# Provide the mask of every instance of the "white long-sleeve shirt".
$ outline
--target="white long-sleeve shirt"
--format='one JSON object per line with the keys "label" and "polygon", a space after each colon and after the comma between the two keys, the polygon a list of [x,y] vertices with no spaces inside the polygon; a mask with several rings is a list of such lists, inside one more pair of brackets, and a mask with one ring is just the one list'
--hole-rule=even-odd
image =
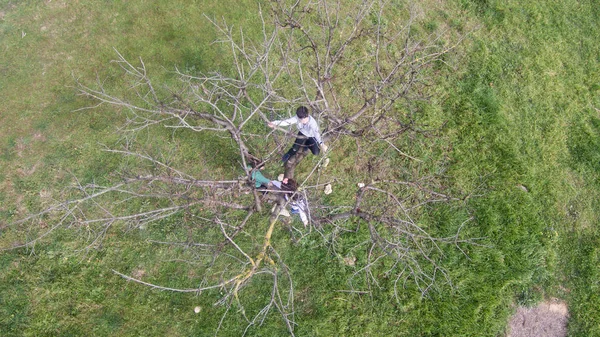
{"label": "white long-sleeve shirt", "polygon": [[297,214],[300,216],[301,220],[305,227],[308,225],[309,221],[307,214],[308,212],[308,206],[306,200],[301,198],[298,198],[298,200],[290,202],[292,214]]}
{"label": "white long-sleeve shirt", "polygon": [[283,120],[278,120],[272,121],[273,124],[284,127],[289,125],[296,124],[297,129],[306,137],[311,137],[315,138],[318,144],[322,143],[321,135],[320,132],[319,127],[315,119],[311,116],[308,117],[309,119],[308,123],[304,124],[301,121],[297,116],[296,116]]}

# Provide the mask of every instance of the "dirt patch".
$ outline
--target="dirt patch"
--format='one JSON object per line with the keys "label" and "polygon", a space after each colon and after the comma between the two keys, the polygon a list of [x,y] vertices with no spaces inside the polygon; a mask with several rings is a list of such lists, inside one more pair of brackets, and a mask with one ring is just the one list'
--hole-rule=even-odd
{"label": "dirt patch", "polygon": [[27,167],[22,167],[17,169],[17,173],[22,177],[26,177],[30,176],[34,173],[35,173],[40,163],[38,161],[37,163],[30,167],[26,168]]}
{"label": "dirt patch", "polygon": [[557,299],[553,299],[542,303],[536,307],[530,308],[520,307],[511,319],[509,323],[509,331],[505,337],[567,337],[568,310],[565,303]]}
{"label": "dirt patch", "polygon": [[146,273],[146,271],[142,269],[135,269],[132,273],[132,277],[133,277],[139,280],[140,279],[142,279]]}

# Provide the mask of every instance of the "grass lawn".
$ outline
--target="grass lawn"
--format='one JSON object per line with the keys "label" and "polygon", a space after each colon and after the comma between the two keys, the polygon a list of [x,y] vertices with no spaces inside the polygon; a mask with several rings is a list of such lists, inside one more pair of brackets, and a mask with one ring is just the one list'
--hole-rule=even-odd
{"label": "grass lawn", "polygon": [[[473,220],[465,229],[465,236],[483,238],[480,246],[466,247],[467,255],[445,250],[444,265],[454,285],[442,285],[425,297],[409,283],[396,295],[393,280],[377,269],[377,285],[368,292],[348,292],[350,281],[362,290],[371,283],[353,274],[365,264],[365,251],[359,243],[370,234],[364,225],[355,235],[342,235],[340,247],[330,245],[316,232],[294,245],[287,231],[276,231],[273,238],[294,276],[296,336],[501,336],[517,305],[530,306],[553,296],[568,302],[570,336],[600,336],[600,115],[600,5],[597,1],[551,0],[545,2],[449,0],[436,5],[428,27],[437,27],[437,19],[452,22],[451,29],[469,31],[464,40],[431,80],[432,98],[421,107],[422,121],[444,126],[431,147],[415,145],[414,151],[426,158],[438,158],[442,152],[448,154],[448,188],[460,195],[472,194],[464,203]],[[111,145],[121,140],[117,128],[125,119],[124,113],[108,106],[79,110],[95,103],[76,94],[76,79],[92,84],[96,80],[117,91],[128,92],[118,68],[109,63],[116,57],[115,49],[130,59],[142,58],[157,82],[176,86],[174,67],[191,72],[229,69],[231,59],[224,46],[212,43],[218,35],[208,18],[224,18],[251,38],[261,35],[257,3],[253,1],[35,1],[0,1],[0,249],[21,243],[29,228],[6,225],[69,195],[68,187],[75,181],[105,183],[134,164],[102,150],[102,144]],[[0,251],[0,336],[194,336],[219,335],[241,335],[247,325],[241,312],[230,311],[221,324],[224,307],[214,305],[220,293],[182,294],[155,290],[117,277],[112,270],[138,276],[149,282],[187,288],[203,272],[176,261],[194,258],[188,250],[148,243],[148,240],[180,240],[190,233],[177,226],[177,215],[143,231],[127,231],[125,224],[108,233],[99,249],[85,250],[85,229],[61,228],[31,248]],[[177,154],[174,159],[196,174],[238,175],[228,164],[225,141],[212,142],[207,136],[158,130],[147,134],[148,144]],[[271,288],[268,279],[257,277],[243,301],[248,312],[259,310]],[[460,216],[454,207],[432,207],[424,221],[442,232]],[[250,328],[247,335],[266,336],[287,335],[287,329],[276,312],[269,314],[263,325]],[[352,141],[335,150],[350,155],[332,155],[338,162],[331,168],[342,182],[355,164]],[[226,159],[205,163],[204,157],[215,154]],[[26,225],[44,228],[53,224],[41,222]],[[143,209],[149,205],[132,203],[126,207]],[[343,260],[349,256],[356,258],[356,266]],[[248,234],[262,235],[258,228]]]}

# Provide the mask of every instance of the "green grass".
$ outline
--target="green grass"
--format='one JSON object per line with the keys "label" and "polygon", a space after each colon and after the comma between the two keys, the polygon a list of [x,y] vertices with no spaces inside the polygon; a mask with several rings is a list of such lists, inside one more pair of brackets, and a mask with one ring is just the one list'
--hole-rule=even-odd
{"label": "green grass", "polygon": [[[573,280],[571,269],[577,266],[566,256],[579,255],[585,245],[568,243],[561,238],[573,236],[573,227],[585,222],[586,231],[576,230],[575,236],[587,237],[597,232],[593,228],[598,216],[594,187],[598,171],[593,159],[599,149],[593,147],[595,105],[599,99],[594,84],[597,79],[597,49],[593,41],[598,35],[596,24],[598,10],[591,3],[549,2],[544,5],[489,1],[473,6],[487,24],[485,38],[475,40],[470,66],[463,76],[458,100],[452,108],[456,111],[457,136],[465,148],[456,152],[462,163],[453,167],[462,170],[452,176],[470,176],[490,173],[486,187],[495,189],[483,199],[483,208],[475,214],[489,214],[492,218],[484,223],[500,225],[490,237],[497,237],[496,249],[512,253],[503,260],[515,264],[509,275],[519,280],[522,295],[516,298],[528,305],[541,298],[533,289],[547,297],[556,296],[567,300],[573,315],[569,327],[573,335],[589,336],[598,334],[591,327],[599,325],[592,313],[597,309],[580,305],[580,296],[597,296],[597,290],[579,286],[569,287]],[[569,210],[574,208],[586,216],[574,219]],[[597,270],[592,261],[585,261],[583,267]],[[529,193],[518,190],[517,185],[527,186]],[[568,287],[572,292],[566,294],[562,287]],[[468,142],[469,137],[480,142]],[[579,315],[586,316],[587,320],[579,319]]]}
{"label": "green grass", "polygon": [[[570,312],[569,330],[571,336],[600,336],[599,288],[600,154],[599,5],[594,1],[557,1],[538,2],[450,0],[426,22],[421,33],[449,25],[460,31],[479,26],[436,70],[432,101],[417,106],[419,120],[433,128],[443,126],[437,139],[409,138],[402,144],[425,163],[418,165],[400,157],[386,162],[398,177],[433,170],[446,176],[447,189],[461,196],[473,193],[462,210],[444,206],[427,208],[423,223],[439,233],[451,233],[469,214],[475,218],[464,230],[468,237],[482,237],[481,246],[465,246],[468,257],[448,248],[442,263],[453,279],[453,287],[443,284],[423,299],[414,284],[406,283],[395,300],[393,279],[385,276],[385,263],[373,269],[379,283],[370,294],[349,293],[350,283],[362,291],[370,285],[364,275],[351,276],[366,263],[367,247],[358,245],[369,235],[366,226],[345,235],[333,246],[316,233],[293,245],[286,230],[277,230],[273,239],[294,277],[297,336],[501,336],[515,304],[533,305],[549,296],[567,300]],[[0,118],[0,243],[3,248],[24,239],[2,226],[69,194],[63,191],[77,177],[82,182],[109,182],[115,170],[137,168],[139,162],[101,151],[100,144],[118,145],[117,126],[124,121],[125,112],[109,107],[73,112],[95,103],[75,94],[75,78],[91,84],[98,78],[114,91],[124,91],[126,83],[109,61],[115,58],[114,47],[131,61],[141,56],[158,83],[175,85],[174,66],[186,71],[229,70],[229,55],[219,44],[211,44],[218,34],[203,16],[224,17],[252,38],[261,32],[255,3],[250,1],[93,2],[0,1],[0,38],[3,42],[0,52]],[[176,217],[141,230],[124,232],[122,226],[108,233],[100,249],[77,253],[86,244],[80,232],[63,229],[31,248],[0,253],[0,335],[5,336],[196,336],[213,335],[225,308],[213,305],[220,293],[182,294],[158,291],[124,280],[111,272],[112,268],[124,273],[145,272],[144,280],[174,287],[194,287],[201,271],[169,259],[193,256],[191,251],[152,245],[146,239],[184,241],[190,236],[214,235],[199,227],[190,235]],[[211,174],[232,177],[240,174],[227,139],[212,143],[207,135],[152,129],[136,147],[173,153],[173,159],[199,177]],[[352,201],[355,181],[370,179],[361,168],[370,158],[353,158],[358,149],[353,142],[340,142],[331,157],[334,164],[318,178],[321,182],[337,176],[336,192],[323,200],[332,204]],[[255,278],[242,299],[249,314],[259,310],[271,284],[269,278]],[[263,326],[249,328],[248,336],[284,336],[288,333],[276,312],[270,313]],[[240,335],[246,326],[242,315],[234,307],[224,320],[219,335]],[[251,248],[263,233],[264,219],[257,215],[241,243]],[[345,265],[342,258],[356,256],[356,266]],[[140,201],[127,207],[139,209],[151,206]],[[373,157],[389,154],[375,145]],[[214,154],[215,160],[198,166],[202,159]],[[197,305],[203,308],[198,315],[192,311]],[[270,177],[277,173],[275,169],[265,170]],[[251,131],[261,133],[259,124]]]}

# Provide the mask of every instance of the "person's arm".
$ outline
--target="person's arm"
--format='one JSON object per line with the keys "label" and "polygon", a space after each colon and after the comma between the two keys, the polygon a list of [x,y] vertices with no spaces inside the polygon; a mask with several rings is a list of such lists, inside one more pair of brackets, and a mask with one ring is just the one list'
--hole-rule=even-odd
{"label": "person's arm", "polygon": [[325,146],[326,149],[326,147],[323,143],[320,132],[319,127],[315,119],[311,117],[310,124],[309,124],[311,135],[312,133],[312,137],[314,137],[317,142],[321,147]]}
{"label": "person's arm", "polygon": [[257,188],[264,184],[266,186],[272,181],[263,176],[261,172],[258,170],[253,170],[252,175],[253,176],[251,176],[255,183],[255,185]]}
{"label": "person's arm", "polygon": [[291,203],[292,213],[295,213],[299,215],[304,226],[307,226],[309,222],[307,214],[307,206],[304,200],[301,199],[298,201]]}
{"label": "person's arm", "polygon": [[296,116],[283,120],[278,120],[272,121],[268,123],[268,126],[272,128],[275,126],[283,126],[281,127],[288,126],[294,124],[298,122],[298,118]]}
{"label": "person's arm", "polygon": [[304,224],[305,228],[309,223],[307,215],[304,211],[305,210],[300,209],[298,214],[299,214],[300,217],[302,222]]}

